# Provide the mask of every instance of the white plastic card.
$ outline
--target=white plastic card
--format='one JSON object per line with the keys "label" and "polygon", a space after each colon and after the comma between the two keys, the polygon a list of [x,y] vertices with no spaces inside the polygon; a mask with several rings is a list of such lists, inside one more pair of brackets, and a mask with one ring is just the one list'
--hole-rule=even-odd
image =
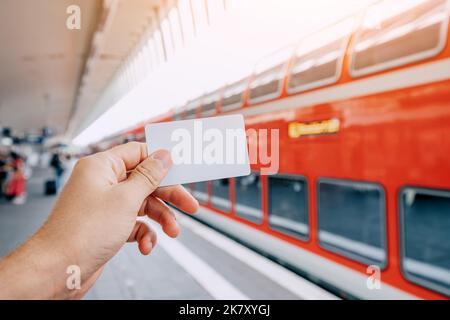
{"label": "white plastic card", "polygon": [[160,186],[183,184],[250,175],[250,169],[244,120],[241,114],[216,117],[150,124],[145,129],[148,154],[160,149],[170,150],[174,164]]}

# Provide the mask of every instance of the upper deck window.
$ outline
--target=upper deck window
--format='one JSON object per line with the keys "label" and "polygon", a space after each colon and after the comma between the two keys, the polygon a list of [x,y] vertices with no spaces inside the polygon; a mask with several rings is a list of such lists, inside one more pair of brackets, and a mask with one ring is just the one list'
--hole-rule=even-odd
{"label": "upper deck window", "polygon": [[219,93],[217,92],[212,94],[211,94],[204,97],[201,110],[201,116],[203,117],[207,117],[214,116],[216,113],[216,105],[217,101],[219,98]]}
{"label": "upper deck window", "polygon": [[187,120],[188,119],[195,119],[197,114],[197,108],[199,107],[200,103],[200,101],[199,100],[195,100],[190,102],[189,102],[186,107],[186,108],[183,113],[183,119]]}
{"label": "upper deck window", "polygon": [[262,59],[255,67],[250,85],[250,102],[254,103],[276,97],[281,94],[281,80],[285,73],[285,66],[292,54],[293,47],[287,47],[272,54]]}
{"label": "upper deck window", "polygon": [[407,1],[389,0],[384,0],[369,7],[363,21],[362,25],[356,35],[351,58],[351,72],[355,77],[392,68],[428,58],[438,54],[444,47],[447,33],[448,19],[448,0],[411,0]]}
{"label": "upper deck window", "polygon": [[225,112],[239,108],[242,104],[242,99],[243,93],[247,87],[247,79],[244,79],[231,85],[227,85],[224,91],[223,97],[221,105],[221,112]]}
{"label": "upper deck window", "polygon": [[184,107],[178,107],[174,110],[173,119],[175,121],[183,120],[182,119],[183,115],[183,111]]}
{"label": "upper deck window", "polygon": [[336,24],[302,40],[298,45],[289,75],[288,86],[289,93],[304,91],[315,88],[334,83],[338,80],[341,73],[343,61],[350,34],[353,31],[355,20],[353,17],[344,20]]}

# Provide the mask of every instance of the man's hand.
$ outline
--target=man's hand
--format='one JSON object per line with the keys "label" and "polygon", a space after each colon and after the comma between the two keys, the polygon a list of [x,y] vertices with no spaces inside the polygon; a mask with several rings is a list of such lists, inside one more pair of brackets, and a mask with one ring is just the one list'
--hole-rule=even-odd
{"label": "man's hand", "polygon": [[[194,213],[198,208],[198,202],[181,186],[157,188],[172,165],[169,151],[159,150],[147,157],[146,144],[132,142],[82,159],[77,163],[71,176],[63,190],[48,220],[35,236],[0,264],[0,297],[5,295],[4,290],[11,289],[12,297],[33,298],[51,298],[81,297],[94,283],[104,266],[126,242],[137,242],[140,252],[145,255],[150,253],[156,244],[156,233],[143,222],[137,220],[137,216],[147,216],[159,223],[166,234],[171,237],[175,237],[180,233],[174,214],[164,201],[168,202],[188,213]],[[33,288],[21,288],[20,273],[16,276],[17,285],[10,280],[10,287],[1,284],[3,277],[14,264],[27,264],[15,269],[38,273],[33,276],[50,281],[47,286],[53,289],[41,288],[39,294],[33,295]],[[81,290],[70,291],[65,286],[66,268],[71,265],[78,265],[81,271]],[[27,286],[44,285],[36,280]]]}

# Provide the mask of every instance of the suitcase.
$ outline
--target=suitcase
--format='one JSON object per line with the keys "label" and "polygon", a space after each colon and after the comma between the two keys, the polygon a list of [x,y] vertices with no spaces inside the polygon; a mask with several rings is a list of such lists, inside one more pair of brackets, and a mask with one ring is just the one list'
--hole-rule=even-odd
{"label": "suitcase", "polygon": [[56,182],[55,180],[49,180],[45,182],[45,192],[44,190],[45,195],[56,195],[57,191]]}

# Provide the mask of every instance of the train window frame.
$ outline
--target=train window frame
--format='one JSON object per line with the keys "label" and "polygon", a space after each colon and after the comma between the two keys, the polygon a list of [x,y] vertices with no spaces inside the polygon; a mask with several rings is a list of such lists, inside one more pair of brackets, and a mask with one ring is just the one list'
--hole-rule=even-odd
{"label": "train window frame", "polygon": [[354,39],[350,48],[349,49],[349,73],[352,78],[358,78],[375,74],[380,72],[392,70],[399,67],[404,67],[416,62],[420,62],[437,56],[445,49],[448,38],[448,31],[450,24],[450,1],[447,0],[445,11],[447,13],[445,21],[441,25],[439,39],[439,43],[437,47],[426,51],[403,57],[357,70],[354,69],[355,57],[355,46],[358,42],[361,34],[361,28],[368,11],[370,7],[378,4],[380,2],[376,2],[367,8],[354,35]]}
{"label": "train window frame", "polygon": [[[337,83],[342,76],[343,75],[345,58],[349,44],[356,27],[358,26],[358,18],[352,15],[344,18],[330,26],[325,27],[325,28],[305,37],[297,43],[292,56],[290,60],[289,67],[287,71],[286,82],[286,92],[290,95],[292,95],[316,89]],[[348,33],[342,41],[340,49],[340,55],[337,61],[336,72],[334,76],[295,87],[290,87],[289,84],[293,75],[293,70],[295,66],[295,61],[298,59],[297,50],[302,47],[305,41],[312,38],[318,34],[334,28],[339,24],[343,24],[348,21],[350,25]]]}
{"label": "train window frame", "polygon": [[[193,189],[192,196],[198,201],[200,205],[203,205],[207,206],[211,205],[211,190],[210,181],[201,181],[193,183]],[[206,193],[204,193],[205,197],[205,199],[198,198],[198,195],[199,191],[196,191],[196,187],[198,183],[204,183],[206,188]],[[203,192],[199,192],[202,193],[203,195]]]}
{"label": "train window frame", "polygon": [[265,191],[261,180],[262,176],[260,172],[255,170],[252,170],[250,174],[257,174],[259,177],[261,185],[261,188],[259,197],[259,201],[261,208],[261,220],[259,221],[253,220],[249,218],[239,214],[237,208],[239,204],[238,205],[236,194],[236,179],[239,178],[244,178],[248,176],[235,177],[233,186],[234,188],[234,197],[233,202],[234,200],[233,214],[238,218],[257,226],[261,226],[264,225],[265,217],[263,208],[264,208],[263,198],[263,194]]}
{"label": "train window frame", "polygon": [[173,115],[173,119],[174,121],[178,121],[183,119],[183,108],[184,110],[185,106],[179,106],[174,109]]}
{"label": "train window frame", "polygon": [[[310,203],[309,198],[310,194],[309,187],[309,181],[305,175],[297,174],[292,174],[283,173],[270,176],[267,177],[267,220],[269,229],[282,234],[304,242],[310,241],[311,237],[311,225],[310,221],[311,217],[310,210]],[[270,207],[270,178],[281,178],[295,181],[300,180],[304,182],[306,187],[305,203],[307,216],[307,221],[308,233],[305,235],[295,234],[292,232],[286,232],[272,226],[270,222],[270,216],[271,212]]]}
{"label": "train window frame", "polygon": [[[236,82],[229,84],[227,84],[224,88],[220,98],[220,113],[224,113],[232,111],[239,109],[243,106],[244,102],[244,95],[248,88],[249,82],[249,78],[247,77],[245,78],[240,80]],[[223,104],[224,99],[225,99],[229,97],[225,97],[227,90],[232,90],[233,92],[233,89],[237,91],[237,88],[240,88],[242,85],[243,89],[240,95],[240,101],[235,103],[230,104],[225,106]]]}
{"label": "train window frame", "polygon": [[[216,91],[216,92],[211,93],[204,96],[201,103],[201,108],[200,113],[201,117],[212,117],[216,115],[217,115],[217,106],[218,102],[220,99],[220,91]],[[205,105],[207,105],[211,104],[214,103],[214,109],[211,109],[206,111],[203,109]]]}
{"label": "train window frame", "polygon": [[202,101],[201,102],[202,98],[198,98],[188,102],[182,111],[182,115],[181,115],[183,120],[188,120],[195,119],[198,117],[197,112],[198,114],[198,109],[201,105]]}
{"label": "train window frame", "polygon": [[[231,187],[231,178],[223,178],[225,179],[221,179],[210,181],[210,197],[209,195],[210,201],[210,206],[216,210],[227,214],[231,214],[232,210]],[[228,180],[228,199],[215,196],[214,195],[214,183],[215,181],[219,181],[221,180]],[[218,198],[221,199],[227,202],[228,202],[227,205],[222,206],[227,208],[225,209],[221,207],[217,203],[217,199],[215,203],[215,200],[213,200]]]}
{"label": "train window frame", "polygon": [[[248,101],[250,105],[254,105],[262,102],[271,100],[277,98],[281,96],[283,91],[283,82],[286,75],[289,69],[289,64],[292,58],[294,52],[295,46],[289,45],[272,53],[258,61],[253,70],[251,76],[248,81]],[[252,86],[258,77],[264,74],[269,72],[272,74],[276,73],[279,75],[275,77],[278,82],[278,87],[277,91],[254,98],[251,97],[252,90],[258,87],[253,88]],[[280,64],[271,65],[269,61],[269,67],[267,67],[267,63],[270,58],[277,56],[278,54],[280,57]],[[270,70],[277,68],[278,71],[270,72]]]}
{"label": "train window frame", "polygon": [[[338,178],[329,178],[321,177],[316,180],[316,204],[317,226],[317,242],[319,247],[325,250],[340,256],[367,266],[376,265],[382,270],[386,269],[389,263],[389,257],[387,236],[387,204],[386,191],[384,187],[381,183],[369,181],[344,179]],[[379,263],[375,261],[357,254],[349,252],[334,246],[330,246],[321,242],[319,237],[320,229],[320,224],[319,220],[320,212],[320,189],[319,187],[322,182],[343,186],[353,186],[359,184],[375,187],[380,193],[381,197],[380,204],[381,212],[379,213],[381,218],[381,227],[380,233],[382,241],[382,246],[381,248],[384,252],[384,261]]]}
{"label": "train window frame", "polygon": [[404,263],[406,256],[406,242],[405,235],[406,237],[405,224],[405,212],[403,206],[403,194],[409,190],[412,190],[424,194],[433,196],[437,196],[444,195],[450,199],[450,190],[428,188],[424,187],[410,186],[403,186],[398,193],[398,197],[397,198],[398,202],[399,222],[399,229],[400,259],[400,270],[404,278],[408,281],[415,284],[423,287],[437,292],[446,295],[450,295],[450,289],[441,286],[435,283],[430,282],[425,279],[415,276],[408,271],[404,267]]}

